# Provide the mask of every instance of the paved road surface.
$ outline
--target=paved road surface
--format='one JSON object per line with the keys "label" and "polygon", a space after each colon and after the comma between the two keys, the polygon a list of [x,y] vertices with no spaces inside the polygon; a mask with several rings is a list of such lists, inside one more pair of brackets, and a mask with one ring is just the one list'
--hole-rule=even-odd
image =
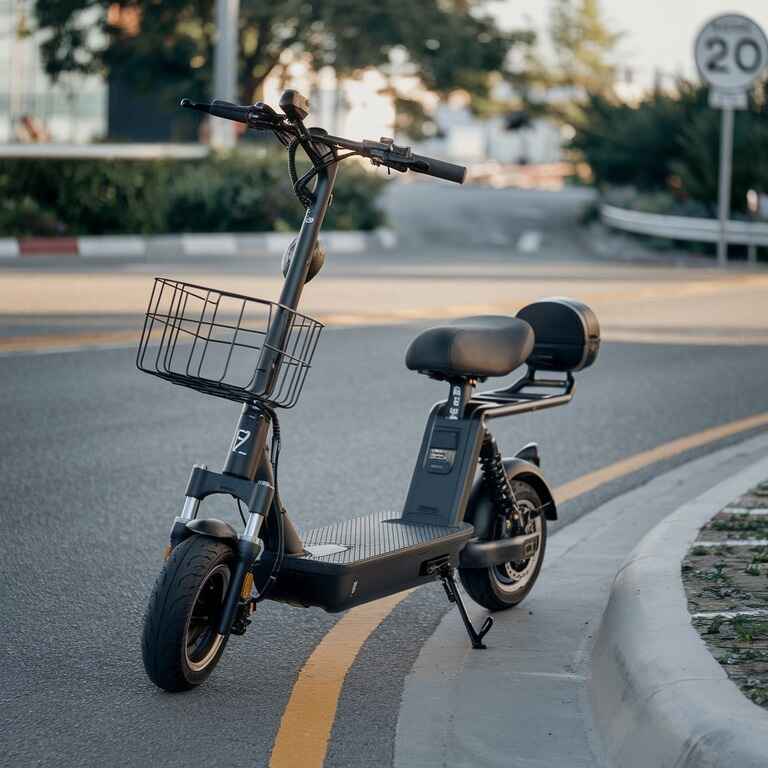
{"label": "paved road surface", "polygon": [[[299,668],[338,617],[272,604],[262,605],[246,638],[233,640],[216,674],[203,689],[178,697],[157,692],[142,674],[139,643],[142,612],[193,461],[221,465],[238,408],[137,374],[128,348],[9,356],[0,359],[0,478],[0,561],[2,569],[3,661],[0,671],[0,752],[8,765],[264,766]],[[567,408],[495,422],[494,429],[507,454],[532,438],[540,441],[546,472],[553,486],[682,435],[766,410],[765,287],[761,275],[736,275],[721,283],[711,274],[632,267],[605,303],[617,329],[625,305],[631,326],[643,325],[645,343],[607,342],[596,366],[579,377],[575,401]],[[324,336],[300,406],[283,417],[282,494],[298,525],[307,527],[402,503],[428,406],[443,395],[442,386],[403,369],[403,352],[417,325],[331,327]],[[365,644],[344,685],[328,754],[327,766],[387,765],[392,763],[394,731],[403,682],[421,647],[446,611],[443,591],[436,585],[419,589],[396,608]],[[579,263],[569,269],[542,247],[542,263],[509,264],[510,247],[479,246],[470,265],[486,271],[484,280],[474,284],[458,247],[447,265],[441,252],[415,246],[394,262],[397,269],[421,270],[420,294],[425,303],[434,299],[435,283],[462,294],[461,302],[481,305],[502,279],[531,291],[552,288],[555,280],[577,297],[609,282],[614,266],[588,261],[589,250],[578,251]],[[107,321],[124,330],[135,318],[83,306],[75,315],[61,311],[58,278],[78,276],[85,296],[93,279],[146,278],[146,266],[121,269],[29,266],[0,274],[0,287],[22,278],[43,291],[38,303],[0,317],[0,336],[35,335],[32,346],[49,347],[48,337],[69,322],[74,337]],[[561,507],[561,526],[660,470],[654,466],[603,487]],[[355,264],[350,257],[344,270],[363,269],[364,284],[375,295],[379,262]],[[241,279],[243,263],[228,263],[221,278]],[[345,275],[340,274],[328,301],[343,299]],[[110,296],[120,298],[127,283],[115,279]],[[410,286],[405,270],[386,285]],[[212,504],[213,514],[233,516],[230,507]],[[708,322],[703,340],[694,309]],[[573,205],[565,199],[563,217],[572,215]],[[383,316],[394,310],[381,299]],[[688,307],[674,309],[688,295]]]}
{"label": "paved road surface", "polygon": [[[5,659],[0,697],[3,751],[21,765],[206,765],[242,738],[243,748],[228,756],[225,765],[264,765],[297,670],[335,618],[318,611],[267,605],[260,609],[252,632],[232,644],[211,685],[184,697],[159,694],[143,677],[138,642],[142,609],[158,568],[169,522],[176,512],[191,462],[203,460],[217,467],[228,443],[237,409],[135,373],[130,350],[20,357],[2,367],[2,542],[4,641]],[[285,445],[281,470],[285,500],[300,526],[309,526],[384,506],[396,510],[402,500],[420,435],[422,414],[443,388],[402,368],[402,349],[414,330],[399,327],[329,331],[301,405],[284,418]],[[556,485],[636,451],[705,427],[767,409],[764,350],[750,347],[727,348],[608,344],[596,368],[584,374],[571,407],[498,423],[497,436],[508,453],[533,437],[540,442],[549,479]],[[363,751],[388,764],[401,683],[421,645],[445,610],[442,590],[436,586],[416,591],[377,631],[353,667],[342,697],[328,765],[359,765]],[[563,522],[654,472],[648,470],[562,508]]]}

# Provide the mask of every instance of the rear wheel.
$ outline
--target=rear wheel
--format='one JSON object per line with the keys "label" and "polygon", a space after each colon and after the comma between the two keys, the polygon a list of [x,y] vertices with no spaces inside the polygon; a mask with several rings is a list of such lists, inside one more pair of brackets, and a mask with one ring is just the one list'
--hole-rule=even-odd
{"label": "rear wheel", "polygon": [[152,681],[158,686],[168,691],[179,691],[191,688],[203,682],[212,672],[219,660],[226,644],[226,638],[218,634],[217,627],[223,603],[231,578],[234,554],[230,546],[216,539],[195,535],[185,540],[174,549],[158,578],[145,615],[142,647],[145,670]]}
{"label": "rear wheel", "polygon": [[[538,547],[536,553],[532,558],[522,561],[505,563],[485,569],[479,568],[459,568],[459,576],[466,591],[475,602],[492,611],[510,608],[520,603],[531,590],[539,574],[545,553],[547,532],[546,521],[541,510],[542,502],[534,487],[523,481],[512,481],[511,486],[523,519],[524,532],[528,534],[535,533],[538,538]],[[505,524],[499,524],[494,534],[494,539],[520,534],[509,530]]]}

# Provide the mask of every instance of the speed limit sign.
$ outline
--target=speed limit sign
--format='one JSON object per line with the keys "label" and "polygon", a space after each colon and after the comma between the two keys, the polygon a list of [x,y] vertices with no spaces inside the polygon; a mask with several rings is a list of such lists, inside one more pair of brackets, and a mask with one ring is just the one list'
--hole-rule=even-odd
{"label": "speed limit sign", "polygon": [[709,105],[721,110],[721,122],[718,207],[719,235],[717,253],[718,263],[725,267],[728,257],[728,240],[727,235],[730,207],[734,122],[734,109],[748,109],[747,91],[768,65],[768,41],[761,27],[751,19],[739,14],[723,14],[708,21],[697,35],[694,46],[695,61],[702,79],[710,86]]}
{"label": "speed limit sign", "polygon": [[694,48],[696,65],[703,80],[720,91],[730,92],[747,90],[768,64],[768,41],[761,27],[755,22],[747,17],[737,14],[724,14],[710,20],[701,30],[696,39]]}

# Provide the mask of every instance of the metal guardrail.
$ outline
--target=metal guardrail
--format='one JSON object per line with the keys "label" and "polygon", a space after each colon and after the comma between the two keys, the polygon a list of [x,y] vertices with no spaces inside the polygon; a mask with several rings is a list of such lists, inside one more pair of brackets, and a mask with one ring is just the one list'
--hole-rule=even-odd
{"label": "metal guardrail", "polygon": [[0,144],[0,158],[29,159],[38,158],[67,159],[201,159],[209,154],[210,148],[205,144],[157,143],[114,143],[92,144],[16,143]]}
{"label": "metal guardrail", "polygon": [[[646,213],[629,210],[609,205],[602,205],[600,211],[602,220],[605,225],[622,231],[671,239],[698,242],[718,242],[720,234],[719,220],[711,219]],[[751,246],[768,246],[768,222],[755,222],[728,220],[726,227],[726,238],[728,243]]]}

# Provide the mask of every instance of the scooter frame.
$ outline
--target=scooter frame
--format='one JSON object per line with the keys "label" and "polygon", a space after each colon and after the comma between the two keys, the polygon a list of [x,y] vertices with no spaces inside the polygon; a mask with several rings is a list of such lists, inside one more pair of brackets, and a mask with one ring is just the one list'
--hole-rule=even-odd
{"label": "scooter frame", "polygon": [[[419,570],[419,578],[393,582],[380,597],[441,577],[449,599],[458,603],[474,647],[482,647],[482,635],[490,628],[490,621],[477,633],[471,626],[453,578],[454,566],[482,568],[532,555],[531,536],[489,541],[493,519],[479,519],[470,501],[482,448],[499,452],[485,423],[495,418],[562,405],[570,401],[575,383],[569,373],[565,379],[538,379],[532,369],[510,388],[474,394],[475,380],[468,378],[449,379],[449,399],[436,403],[429,416],[401,520],[413,525],[435,525],[464,532],[449,557],[439,559]],[[175,519],[171,534],[171,548],[192,534],[230,541],[236,552],[235,567],[219,622],[219,634],[244,631],[244,615],[250,608],[254,565],[264,556],[302,556],[305,547],[274,492],[275,483],[267,443],[274,412],[257,401],[244,404],[222,473],[216,473],[196,464],[189,481],[182,513]],[[270,325],[252,389],[269,394],[287,330],[290,311],[298,307],[318,237],[332,194],[337,168],[333,161],[319,169],[312,202],[306,211],[280,296],[275,321]],[[540,512],[548,519],[556,519],[555,501],[540,471],[537,447],[530,443],[505,467],[507,479],[525,479],[536,489],[544,505]],[[244,530],[239,536],[232,526],[217,520],[196,517],[201,500],[212,494],[228,494],[245,503],[248,514]],[[259,536],[269,515],[282,515],[283,553],[264,552]],[[351,600],[330,610],[342,610],[365,600]],[[274,598],[309,605],[305,600],[278,595]],[[319,155],[328,161],[331,148],[315,148]]]}

